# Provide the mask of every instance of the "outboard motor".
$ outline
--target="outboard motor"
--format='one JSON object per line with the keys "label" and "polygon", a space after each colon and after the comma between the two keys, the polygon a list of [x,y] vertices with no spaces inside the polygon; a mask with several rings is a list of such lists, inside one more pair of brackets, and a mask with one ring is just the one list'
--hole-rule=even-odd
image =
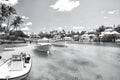
{"label": "outboard motor", "polygon": [[2,59],[2,56],[0,56],[0,59]]}
{"label": "outboard motor", "polygon": [[25,61],[25,63],[29,63],[31,57],[30,56],[26,56]]}

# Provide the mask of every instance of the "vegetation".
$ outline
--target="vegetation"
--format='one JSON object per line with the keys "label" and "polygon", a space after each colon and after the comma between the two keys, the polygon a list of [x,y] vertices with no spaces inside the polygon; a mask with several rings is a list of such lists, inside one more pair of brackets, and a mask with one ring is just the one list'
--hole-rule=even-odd
{"label": "vegetation", "polygon": [[[42,39],[44,37],[48,38],[52,38],[56,36],[56,35],[60,36],[61,40],[62,39],[65,37],[69,37],[74,38],[72,39],[77,41],[81,39],[81,40],[85,40],[80,38],[83,38],[81,36],[85,34],[88,34],[89,36],[88,39],[89,37],[89,41],[93,41],[93,40],[98,42],[102,41],[103,42],[115,42],[116,39],[120,38],[120,35],[114,34],[108,34],[101,37],[100,36],[102,33],[103,32],[108,29],[109,31],[109,29],[112,30],[108,32],[114,31],[118,31],[116,32],[120,33],[120,25],[112,27],[107,26],[107,27],[103,25],[101,25],[98,29],[97,28],[95,32],[88,32],[84,31],[78,32],[70,31],[66,32],[65,30],[59,31],[55,30],[48,32],[42,33],[44,32],[40,32],[39,35]],[[93,35],[89,35],[91,34],[93,34]],[[93,36],[94,34],[96,36]]]}
{"label": "vegetation", "polygon": [[[1,3],[0,6],[0,32],[4,32],[5,33],[4,37],[1,37],[1,38],[9,40],[16,40],[21,37],[28,37],[28,36],[24,34],[21,30],[18,30],[19,26],[20,28],[24,22],[24,18],[23,20],[22,16],[17,15],[16,9],[12,6]],[[6,26],[2,26],[2,24],[6,24]]]}
{"label": "vegetation", "polygon": [[22,32],[24,31],[19,30],[12,32],[11,30],[10,35],[13,35],[17,37],[28,37],[28,35],[26,35]]}
{"label": "vegetation", "polygon": [[115,35],[109,34],[111,35],[104,35],[102,39],[100,40],[103,42],[115,42],[115,41],[117,37]]}
{"label": "vegetation", "polygon": [[13,29],[10,31],[12,31],[16,29],[16,31],[18,27],[19,28],[24,22],[21,16],[15,16],[15,18],[13,22],[12,21],[11,26],[13,26]]}
{"label": "vegetation", "polygon": [[[20,37],[24,38],[22,37],[29,37],[23,33],[24,32],[18,29],[22,26],[23,26],[24,20],[21,15],[20,17],[17,13],[16,9],[12,6],[4,4],[1,3],[0,6],[0,32],[4,32],[5,33],[4,37],[2,37],[3,39],[12,40],[16,40],[20,38]],[[85,31],[78,32],[70,31],[66,32],[64,29],[61,31],[53,30],[53,31],[42,33],[44,32],[40,32],[38,35],[42,38],[46,37],[47,38],[54,38],[56,36],[60,36],[61,39],[65,38],[63,37],[68,37],[75,38],[75,40],[79,40],[80,37],[85,34],[94,34],[98,37],[94,40],[96,41],[111,42],[115,42],[115,40],[119,37],[115,34],[104,35],[102,38],[100,36],[102,32],[103,32],[108,28],[110,28],[103,25],[102,25],[94,32],[88,32],[88,33]],[[114,30],[112,31],[118,31],[116,32],[120,33],[120,25],[118,25],[114,27],[110,27]],[[91,41],[94,37],[93,36],[89,36],[89,38]],[[6,24],[6,26],[2,26],[2,24]]]}
{"label": "vegetation", "polygon": [[114,30],[120,33],[120,25],[118,25]]}
{"label": "vegetation", "polygon": [[[12,6],[8,6],[4,4],[1,4],[1,9],[0,7],[1,11],[1,14],[0,12],[1,17],[1,21],[2,23],[6,23],[7,25],[5,32],[5,33],[9,33],[10,27],[10,23],[11,21],[14,17],[16,13],[16,11]],[[1,25],[2,25],[2,24],[1,23]]]}

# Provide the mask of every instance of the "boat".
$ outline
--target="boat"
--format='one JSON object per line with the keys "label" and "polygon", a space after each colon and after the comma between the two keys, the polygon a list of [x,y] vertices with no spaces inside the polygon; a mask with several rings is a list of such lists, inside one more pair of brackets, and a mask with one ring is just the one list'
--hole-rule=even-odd
{"label": "boat", "polygon": [[7,51],[14,51],[14,48],[5,48],[2,50]]}
{"label": "boat", "polygon": [[4,41],[0,41],[1,44],[10,44],[15,43],[13,44],[17,43],[15,44],[20,43],[26,43],[26,41],[18,40],[13,41],[9,40],[2,40]]}
{"label": "boat", "polygon": [[53,46],[62,47],[67,47],[66,42],[67,41],[62,40],[64,41],[60,40],[57,40],[53,42],[52,43]]}
{"label": "boat", "polygon": [[27,79],[27,77],[29,74],[31,70],[32,64],[32,59],[30,55],[28,54],[22,53],[20,54],[16,54],[12,55],[12,57],[6,60],[4,59],[0,59],[0,80],[16,80]]}
{"label": "boat", "polygon": [[47,38],[42,38],[44,39],[39,39],[36,45],[36,48],[38,51],[50,53],[51,44]]}
{"label": "boat", "polygon": [[120,39],[118,39],[114,42],[119,43],[120,43]]}

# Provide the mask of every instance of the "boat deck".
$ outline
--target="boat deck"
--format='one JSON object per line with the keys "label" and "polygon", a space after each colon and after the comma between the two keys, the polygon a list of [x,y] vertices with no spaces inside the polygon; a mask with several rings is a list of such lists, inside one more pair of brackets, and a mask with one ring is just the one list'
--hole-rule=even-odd
{"label": "boat deck", "polygon": [[19,61],[16,61],[12,62],[12,63],[10,67],[10,71],[21,71],[23,67],[23,62]]}
{"label": "boat deck", "polygon": [[[0,73],[0,79],[14,78],[22,76],[26,74],[30,71],[31,67],[31,63],[32,62],[23,64],[23,62],[21,61],[11,62],[11,60],[8,60],[8,61],[4,63],[4,64],[0,66],[0,71],[1,75]],[[30,60],[31,61],[31,58]]]}

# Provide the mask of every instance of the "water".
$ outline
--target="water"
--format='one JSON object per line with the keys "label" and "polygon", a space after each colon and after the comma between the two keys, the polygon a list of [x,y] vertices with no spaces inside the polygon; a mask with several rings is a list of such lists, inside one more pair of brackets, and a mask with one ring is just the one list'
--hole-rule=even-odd
{"label": "water", "polygon": [[[68,47],[58,47],[52,46],[51,51],[50,49],[51,55],[46,55],[48,54],[37,51],[35,47],[33,47],[37,44],[27,44],[29,45],[24,44],[8,45],[4,45],[0,46],[0,51],[1,51],[0,55],[4,58],[8,58],[12,55],[10,54],[17,54],[21,52],[25,52],[31,54],[33,59],[32,63],[32,69],[28,78],[28,80],[120,80],[120,46],[117,44],[110,43],[102,44],[95,43],[87,44],[81,44],[75,43],[77,44],[70,43],[69,42]],[[10,47],[12,46],[13,47],[8,50],[3,50],[3,47],[7,47],[5,46]]]}

